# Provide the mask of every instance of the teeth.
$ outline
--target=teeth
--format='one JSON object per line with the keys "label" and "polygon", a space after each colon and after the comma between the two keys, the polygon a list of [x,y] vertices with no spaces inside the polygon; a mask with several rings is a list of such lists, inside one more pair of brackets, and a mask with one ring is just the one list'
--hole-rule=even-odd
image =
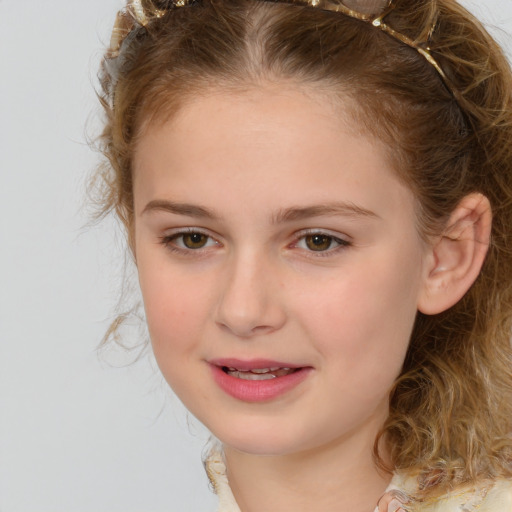
{"label": "teeth", "polygon": [[227,370],[231,372],[250,372],[258,374],[262,374],[276,371],[281,370],[289,371],[291,369],[289,368],[282,368],[278,367],[268,368],[257,369],[245,370],[240,370],[236,368],[232,367],[227,368]]}
{"label": "teeth", "polygon": [[276,378],[277,377],[273,374],[269,373],[261,374],[257,374],[250,372],[233,372],[233,376],[237,377],[243,380],[268,380]]}
{"label": "teeth", "polygon": [[248,370],[240,370],[231,367],[226,369],[228,374],[233,377],[239,378],[245,380],[267,380],[287,375],[294,372],[296,369],[286,368],[281,368],[277,367],[273,368],[256,369]]}

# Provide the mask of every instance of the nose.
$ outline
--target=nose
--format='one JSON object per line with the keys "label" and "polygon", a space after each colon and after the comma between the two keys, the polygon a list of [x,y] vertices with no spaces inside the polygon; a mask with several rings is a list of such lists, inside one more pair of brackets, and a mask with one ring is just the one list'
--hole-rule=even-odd
{"label": "nose", "polygon": [[216,315],[216,322],[222,328],[241,338],[247,338],[271,333],[278,330],[284,325],[286,318],[285,310],[280,289],[279,273],[277,269],[263,258],[255,254],[237,258],[230,261],[222,278],[223,282],[220,288],[219,300]]}

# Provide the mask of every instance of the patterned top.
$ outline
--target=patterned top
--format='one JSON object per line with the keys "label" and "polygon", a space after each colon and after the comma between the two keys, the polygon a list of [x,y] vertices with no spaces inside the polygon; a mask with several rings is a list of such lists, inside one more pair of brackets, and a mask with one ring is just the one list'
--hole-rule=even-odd
{"label": "patterned top", "polygon": [[[470,487],[460,488],[446,495],[412,505],[407,504],[407,495],[413,492],[417,485],[416,479],[395,474],[386,492],[374,512],[512,512],[512,482],[504,480],[498,480],[491,484],[480,487]],[[222,454],[218,449],[211,451],[205,463],[209,479],[218,497],[219,501],[217,512],[241,512],[231,491],[227,477],[225,465]]]}

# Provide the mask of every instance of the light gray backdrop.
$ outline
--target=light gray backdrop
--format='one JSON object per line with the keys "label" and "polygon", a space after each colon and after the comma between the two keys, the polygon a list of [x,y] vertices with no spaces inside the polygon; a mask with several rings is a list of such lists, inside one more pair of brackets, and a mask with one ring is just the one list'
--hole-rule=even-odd
{"label": "light gray backdrop", "polygon": [[[80,207],[84,200],[84,181],[99,159],[86,144],[86,124],[92,134],[97,132],[97,105],[94,93],[97,64],[122,0],[0,0],[0,512],[194,512],[211,510],[214,502],[199,458],[206,436],[199,426],[188,420],[177,400],[171,397],[149,356],[129,367],[115,368],[98,359],[95,349],[108,323],[109,313],[116,302],[115,287],[121,276],[121,245],[112,234],[112,225],[107,222],[100,228],[82,230],[87,218]],[[468,0],[463,2],[490,24],[493,31],[510,50],[511,42],[503,32],[512,33],[512,0]]]}

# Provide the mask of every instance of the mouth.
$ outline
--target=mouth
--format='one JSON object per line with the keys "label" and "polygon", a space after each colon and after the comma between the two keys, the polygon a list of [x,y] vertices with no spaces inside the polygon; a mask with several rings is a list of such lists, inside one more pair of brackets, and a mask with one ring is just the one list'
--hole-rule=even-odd
{"label": "mouth", "polygon": [[270,401],[291,392],[295,388],[301,385],[303,381],[308,380],[308,376],[312,374],[313,368],[309,366],[300,366],[288,363],[261,359],[257,360],[218,359],[209,362],[214,380],[223,392],[239,400],[247,402],[261,402]]}
{"label": "mouth", "polygon": [[259,381],[268,380],[290,375],[300,370],[300,368],[277,367],[261,368],[257,368],[245,370],[234,367],[221,366],[223,372],[232,377],[244,380]]}

